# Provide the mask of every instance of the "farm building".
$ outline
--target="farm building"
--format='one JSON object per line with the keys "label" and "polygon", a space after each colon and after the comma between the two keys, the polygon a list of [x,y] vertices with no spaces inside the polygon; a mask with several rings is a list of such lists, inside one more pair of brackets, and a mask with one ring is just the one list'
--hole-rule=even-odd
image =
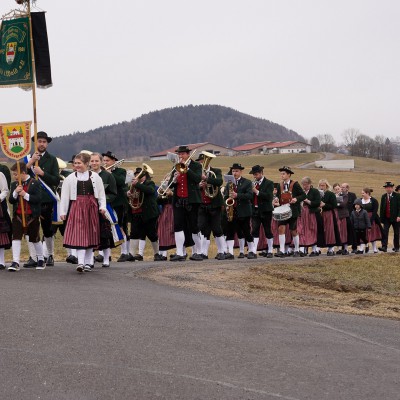
{"label": "farm building", "polygon": [[296,141],[274,142],[270,141],[261,142],[247,143],[233,148],[237,153],[249,155],[270,154],[277,154],[300,153],[311,153],[311,145],[303,142]]}

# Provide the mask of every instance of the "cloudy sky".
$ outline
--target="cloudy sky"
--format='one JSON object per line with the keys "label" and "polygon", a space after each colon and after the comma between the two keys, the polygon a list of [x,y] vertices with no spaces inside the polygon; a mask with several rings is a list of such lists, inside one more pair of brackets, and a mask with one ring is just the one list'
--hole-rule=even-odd
{"label": "cloudy sky", "polygon": [[[345,129],[353,127],[368,135],[400,136],[399,92],[400,52],[400,0],[129,0],[97,1],[71,0],[65,1],[37,0],[37,7],[46,10],[54,87],[37,92],[38,127],[53,137],[132,119],[154,110],[182,105],[217,104],[230,107],[245,113],[281,124],[309,138],[315,135],[328,133],[339,139]],[[32,119],[32,95],[17,88],[0,89],[0,123]],[[14,0],[0,0],[0,16],[17,6]]]}

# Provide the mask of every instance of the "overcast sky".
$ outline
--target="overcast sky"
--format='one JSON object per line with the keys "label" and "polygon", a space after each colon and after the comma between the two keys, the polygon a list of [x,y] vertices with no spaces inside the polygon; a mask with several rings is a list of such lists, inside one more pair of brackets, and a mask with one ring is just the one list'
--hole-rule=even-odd
{"label": "overcast sky", "polygon": [[[400,136],[400,82],[400,0],[125,0],[71,1],[37,0],[37,6],[46,11],[54,87],[37,91],[38,128],[53,137],[132,119],[155,110],[182,105],[218,104],[281,124],[308,138],[323,133],[332,134],[338,141],[345,129],[353,127],[368,135]],[[32,95],[17,88],[0,89],[0,122],[11,122],[32,119]],[[0,0],[0,16],[17,6],[14,0]]]}

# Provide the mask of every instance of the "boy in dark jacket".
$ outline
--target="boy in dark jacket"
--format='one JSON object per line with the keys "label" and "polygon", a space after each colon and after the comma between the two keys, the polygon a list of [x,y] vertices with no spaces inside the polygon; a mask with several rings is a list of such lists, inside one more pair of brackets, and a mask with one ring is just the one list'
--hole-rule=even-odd
{"label": "boy in dark jacket", "polygon": [[[27,168],[25,163],[19,161],[20,171],[21,185],[19,185],[18,164],[14,164],[11,168],[11,172],[14,179],[11,186],[9,201],[13,206],[12,231],[12,244],[13,262],[8,268],[9,271],[18,271],[19,269],[21,246],[21,241],[24,234],[29,235],[29,239],[34,245],[38,261],[36,269],[45,269],[42,245],[40,241],[39,234],[41,206],[41,190],[39,182],[32,178],[27,173]],[[26,229],[25,233],[22,222],[22,210],[20,197],[22,199],[25,217]]]}
{"label": "boy in dark jacket", "polygon": [[351,222],[354,228],[356,239],[356,243],[358,244],[360,243],[359,249],[356,252],[356,254],[363,254],[365,246],[368,242],[367,235],[366,236],[367,229],[371,229],[371,223],[367,211],[363,209],[362,203],[361,199],[356,199],[354,202],[354,209],[351,214]]}

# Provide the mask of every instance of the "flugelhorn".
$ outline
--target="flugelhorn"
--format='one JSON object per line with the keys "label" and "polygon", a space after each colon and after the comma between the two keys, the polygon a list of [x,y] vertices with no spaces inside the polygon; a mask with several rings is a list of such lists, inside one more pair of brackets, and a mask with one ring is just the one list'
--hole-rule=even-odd
{"label": "flugelhorn", "polygon": [[[144,193],[137,189],[135,185],[131,185],[129,192],[130,193],[128,201],[131,208],[135,210],[140,208],[142,206],[144,199]],[[138,181],[144,176],[147,174],[145,173],[153,174],[153,170],[147,164],[143,163],[141,171],[138,174],[134,179]]]}

